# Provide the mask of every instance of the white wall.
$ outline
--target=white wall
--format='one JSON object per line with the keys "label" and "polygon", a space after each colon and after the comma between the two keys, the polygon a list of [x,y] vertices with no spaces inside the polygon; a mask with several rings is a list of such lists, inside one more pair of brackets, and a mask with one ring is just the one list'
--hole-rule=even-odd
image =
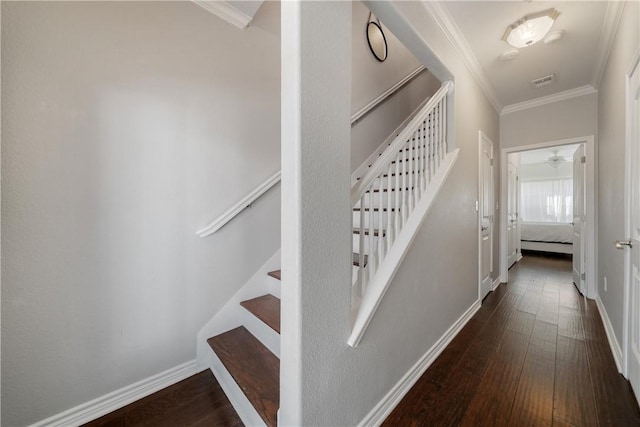
{"label": "white wall", "polygon": [[[352,6],[351,51],[351,113],[354,114],[382,93],[396,84],[421,65],[417,59],[397,38],[393,33],[382,24],[388,47],[388,58],[383,62],[379,62],[371,52],[366,39],[366,28],[369,16],[369,10],[362,2],[354,1]],[[368,157],[425,99],[439,89],[440,83],[430,72],[424,71],[412,81],[372,112],[353,125],[351,135],[351,170],[357,169]]]}
{"label": "white wall", "polygon": [[501,148],[512,148],[552,141],[592,135],[596,135],[597,129],[597,119],[598,97],[595,93],[524,110],[502,115],[500,119],[500,128]]}
{"label": "white wall", "polygon": [[[447,40],[419,2],[377,3],[372,1],[369,6],[390,16],[399,11],[406,21],[392,23],[380,14],[381,20],[392,29],[408,28],[406,20],[420,34],[405,43],[420,60],[432,55],[417,51],[415,46],[429,44],[446,65],[455,79],[455,143],[461,150],[459,159],[381,304],[359,347],[351,349],[346,343],[350,331],[349,272],[344,260],[335,258],[348,243],[333,229],[326,236],[321,232],[326,219],[314,209],[306,210],[302,206],[313,207],[293,185],[283,195],[283,222],[288,215],[293,232],[283,228],[283,264],[295,272],[283,284],[283,305],[288,301],[296,305],[284,308],[282,342],[283,359],[281,414],[286,425],[357,425],[416,362],[477,299],[478,289],[477,214],[475,210],[478,184],[478,130],[483,130],[499,148],[498,116],[480,88]],[[290,154],[283,147],[283,189],[286,162],[291,172],[305,175],[301,185],[309,187],[324,181],[341,189],[342,170],[331,162],[331,175],[306,161],[306,150],[311,150],[322,159],[331,159],[330,150],[336,150],[334,140],[327,139],[326,152],[321,145],[305,143],[323,140],[326,131],[292,126],[287,131],[283,120],[283,138],[302,138]],[[302,98],[301,124],[308,126],[305,117],[312,108],[318,108],[330,129],[343,129],[344,117],[325,114],[333,109],[325,96],[315,102],[294,84],[290,89],[294,95],[285,105],[294,105]],[[334,192],[324,195],[323,207],[344,231],[348,232],[344,217],[350,212],[345,196]],[[310,37],[305,43],[301,60],[309,67],[315,54],[321,55],[327,46]],[[292,11],[287,15],[294,29],[299,16],[293,12],[298,6],[310,14],[317,12],[306,2],[296,6],[287,4]],[[329,95],[339,93],[344,84],[344,76],[337,74],[326,90]],[[283,68],[297,69],[297,57],[283,54]],[[347,40],[332,38],[341,56]],[[288,355],[288,348],[302,350],[301,356]],[[434,74],[445,76],[444,67],[436,67]],[[334,30],[332,20],[330,33],[344,34],[341,29]],[[306,82],[308,91],[318,90],[312,83]],[[326,8],[339,7],[334,3],[326,3]],[[411,36],[395,34],[404,41]],[[335,111],[342,111],[337,99]],[[319,78],[318,84],[327,84],[325,79]],[[325,68],[333,71],[332,61]],[[296,46],[287,45],[293,52]],[[300,220],[308,227],[301,228]]]}
{"label": "white wall", "polygon": [[[617,35],[607,64],[599,91],[598,108],[598,187],[599,191],[598,210],[598,292],[610,319],[618,342],[621,346],[623,342],[624,252],[615,249],[613,241],[628,238],[624,234],[624,180],[625,148],[625,96],[626,73],[631,63],[632,57],[640,46],[638,15],[638,2],[626,2]],[[604,277],[608,278],[608,292],[603,289]]]}
{"label": "white wall", "polygon": [[214,236],[202,240],[193,233],[218,215],[280,167],[280,58],[279,3],[265,2],[249,28],[241,31],[190,2],[2,2],[2,405],[3,425],[22,427],[195,358],[195,333],[280,246],[279,189],[272,190]]}

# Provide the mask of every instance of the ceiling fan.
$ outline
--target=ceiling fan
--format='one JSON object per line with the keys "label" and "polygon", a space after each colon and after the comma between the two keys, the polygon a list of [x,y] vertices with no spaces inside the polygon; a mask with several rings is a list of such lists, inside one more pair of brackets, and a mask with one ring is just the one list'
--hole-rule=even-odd
{"label": "ceiling fan", "polygon": [[552,156],[547,159],[547,164],[554,168],[555,169],[557,169],[560,164],[565,162],[568,160],[563,157],[558,155],[558,150],[555,150],[551,152],[553,152],[553,156]]}

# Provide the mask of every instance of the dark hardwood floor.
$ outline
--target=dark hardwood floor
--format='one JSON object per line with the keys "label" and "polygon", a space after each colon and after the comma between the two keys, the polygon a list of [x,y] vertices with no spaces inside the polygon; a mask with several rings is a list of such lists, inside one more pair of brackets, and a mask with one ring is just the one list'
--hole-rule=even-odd
{"label": "dark hardwood floor", "polygon": [[239,427],[243,424],[209,369],[158,392],[104,416],[85,425],[85,427],[120,427],[131,426],[176,427],[181,426],[198,427],[221,426]]}
{"label": "dark hardwood floor", "polygon": [[[385,421],[384,426],[612,426],[620,427],[640,426],[640,412],[628,383],[617,371],[595,303],[583,299],[572,284],[570,260],[533,256],[527,256],[510,270],[510,283],[501,285],[485,299],[481,308],[426,372]],[[92,422],[86,426],[242,426],[240,420],[209,370],[190,378]]]}
{"label": "dark hardwood floor", "polygon": [[527,255],[509,271],[509,284],[503,284],[486,298],[481,308],[420,379],[384,422],[385,426],[640,426],[640,412],[628,383],[617,371],[595,302],[582,298],[572,283],[570,259]]}

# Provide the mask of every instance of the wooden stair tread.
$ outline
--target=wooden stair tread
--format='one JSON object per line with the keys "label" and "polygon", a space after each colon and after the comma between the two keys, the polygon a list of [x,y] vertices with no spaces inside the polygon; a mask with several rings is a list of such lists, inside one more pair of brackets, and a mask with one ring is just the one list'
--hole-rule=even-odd
{"label": "wooden stair tread", "polygon": [[268,426],[277,427],[277,411],[279,407],[279,378],[280,360],[261,343],[244,327],[240,326],[227,332],[208,339],[207,342],[234,379],[258,413]]}
{"label": "wooden stair tread", "polygon": [[278,280],[281,280],[281,270],[274,270],[276,271],[272,271],[268,272],[268,275]]}
{"label": "wooden stair tread", "polygon": [[240,304],[255,316],[278,333],[280,333],[280,300],[271,294],[267,294],[253,299],[242,301]]}

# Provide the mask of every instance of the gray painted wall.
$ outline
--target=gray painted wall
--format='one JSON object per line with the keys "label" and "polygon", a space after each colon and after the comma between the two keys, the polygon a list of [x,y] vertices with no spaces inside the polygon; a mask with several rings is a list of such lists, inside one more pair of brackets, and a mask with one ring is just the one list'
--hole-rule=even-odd
{"label": "gray painted wall", "polygon": [[500,126],[501,148],[512,148],[552,141],[592,135],[596,136],[597,130],[598,97],[595,93],[503,115],[500,119]]}
{"label": "gray painted wall", "polygon": [[[306,425],[357,425],[420,358],[478,298],[478,257],[476,200],[478,184],[478,130],[484,131],[499,148],[498,116],[482,91],[452,47],[419,2],[399,2],[392,5],[371,2],[371,7],[390,8],[400,12],[420,34],[421,44],[427,42],[448,68],[455,79],[455,116],[456,144],[461,150],[459,159],[392,283],[359,347],[351,349],[346,343],[349,333],[349,305],[347,282],[349,266],[341,261],[327,271],[328,264],[348,243],[332,232],[326,238],[321,229],[326,220],[311,209],[307,211],[304,196],[297,196],[293,186],[283,193],[283,203],[289,203],[293,212],[283,211],[283,217],[290,214],[297,228],[303,223],[307,226],[289,234],[283,229],[283,265],[290,265],[294,276],[308,280],[283,282],[283,299],[299,305],[284,309],[282,343],[284,361],[292,363],[282,377],[285,381],[281,403],[281,415],[285,421]],[[305,175],[302,185],[313,188],[328,173],[308,163],[305,157],[307,139],[322,141],[329,131],[313,128],[302,116],[300,127],[292,125],[290,137],[295,138],[301,127],[311,133],[302,136],[300,165],[309,168],[301,171],[292,167],[296,160],[283,151],[283,173],[286,158],[291,162],[291,172]],[[316,107],[326,115],[330,128],[344,126],[343,118],[328,114],[330,101],[323,97],[315,103],[304,95],[318,90],[308,81],[302,95],[303,114]],[[350,207],[342,194],[328,196],[325,206],[332,216],[337,211],[347,215]],[[293,14],[298,7],[303,15],[321,13],[303,1],[301,6],[285,6]],[[318,46],[312,26],[303,35],[304,48]],[[336,80],[327,91],[330,95],[339,92],[345,83],[342,75],[336,75]],[[303,65],[312,68],[315,52],[304,51]],[[427,57],[416,50],[412,43],[405,43],[418,58]],[[287,348],[302,350],[301,356],[288,355]],[[325,14],[332,7],[337,7],[336,16],[343,12],[338,5],[327,4]],[[344,32],[332,26],[341,20],[331,21],[331,34]],[[333,174],[325,179],[336,186],[338,181]],[[346,230],[346,224],[339,215],[335,220]],[[330,153],[320,151],[319,157],[331,159]],[[393,30],[392,23],[380,15],[383,22]],[[328,58],[327,69],[332,70],[333,62]],[[317,144],[307,148],[316,154]],[[316,256],[323,249],[328,256]],[[306,259],[310,264],[302,264],[299,259]],[[325,79],[320,78],[318,84],[326,84]],[[319,240],[320,248],[311,244]]]}
{"label": "gray painted wall", "polygon": [[[242,31],[188,2],[50,3],[2,2],[2,98],[4,135],[2,149],[2,244],[4,248],[2,267],[2,397],[3,425],[27,425],[195,358],[195,333],[279,247],[280,188],[276,187],[216,234],[203,240],[193,234],[280,167],[280,18],[278,2],[265,2],[249,28]],[[351,108],[354,112],[417,67],[418,61],[388,32],[389,60],[381,64],[372,57],[361,27],[353,49],[354,80]],[[354,128],[352,150],[358,166],[419,103],[440,84],[427,71]],[[360,2],[353,3],[354,20],[363,27],[369,12]]]}
{"label": "gray painted wall", "polygon": [[[351,55],[351,114],[355,113],[389,88],[393,86],[421,64],[402,43],[382,23],[388,47],[388,59],[380,63],[372,54],[366,40],[366,27],[370,10],[360,2],[352,2]],[[440,83],[430,72],[425,71],[411,82],[352,127],[351,136],[351,170],[357,169],[368,157],[425,99],[439,89]]]}
{"label": "gray painted wall", "polygon": [[279,2],[265,2],[249,28],[242,31],[189,2],[2,2],[2,249],[2,425],[19,426],[30,424],[194,358],[196,332],[280,246],[280,189],[273,189],[214,236],[202,240],[193,234],[280,168],[280,39]]}
{"label": "gray painted wall", "polygon": [[[625,120],[625,92],[626,77],[632,58],[640,47],[638,20],[638,2],[626,2],[620,24],[599,91],[598,108],[598,125],[599,129],[598,142],[598,188],[599,194],[598,207],[598,292],[613,326],[618,343],[623,345],[624,263],[624,252],[615,249],[612,241],[628,238],[624,234],[624,208]],[[604,291],[604,277],[608,278],[608,291]]]}

